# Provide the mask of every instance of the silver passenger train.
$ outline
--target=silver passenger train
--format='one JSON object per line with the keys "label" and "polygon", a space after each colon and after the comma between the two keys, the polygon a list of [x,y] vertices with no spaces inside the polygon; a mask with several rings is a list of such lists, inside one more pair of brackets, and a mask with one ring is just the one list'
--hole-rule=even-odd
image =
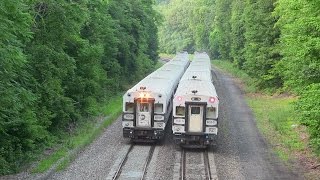
{"label": "silver passenger train", "polygon": [[163,65],[163,66],[146,77],[133,87],[126,92],[123,97],[123,113],[122,118],[123,136],[127,138],[136,139],[161,139],[164,135],[165,128],[170,115],[172,111],[172,101],[174,93],[178,85],[180,79],[189,65],[189,55],[185,51],[184,53],[179,53],[170,61]]}
{"label": "silver passenger train", "polygon": [[215,138],[218,132],[218,110],[219,100],[214,86],[212,82],[210,57],[205,53],[196,53],[193,60],[181,79],[174,97],[173,102],[172,129],[176,143],[184,146],[187,145],[194,145],[204,147],[214,144]]}

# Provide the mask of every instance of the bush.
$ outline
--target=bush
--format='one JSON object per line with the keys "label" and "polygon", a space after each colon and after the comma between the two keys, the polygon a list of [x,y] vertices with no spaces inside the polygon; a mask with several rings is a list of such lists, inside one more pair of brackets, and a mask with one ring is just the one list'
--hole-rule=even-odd
{"label": "bush", "polygon": [[301,123],[307,126],[310,133],[312,146],[313,145],[318,153],[320,152],[320,99],[320,83],[315,83],[317,84],[312,84],[306,87],[306,88],[302,93],[296,105],[296,110],[300,112],[299,115],[299,119]]}

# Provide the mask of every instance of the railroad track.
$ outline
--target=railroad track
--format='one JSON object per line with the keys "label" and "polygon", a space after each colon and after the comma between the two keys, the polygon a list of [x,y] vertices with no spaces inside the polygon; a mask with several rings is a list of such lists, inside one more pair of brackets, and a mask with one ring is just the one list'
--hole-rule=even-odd
{"label": "railroad track", "polygon": [[[139,146],[131,144],[127,149],[125,153],[121,153],[124,155],[122,157],[117,159],[108,176],[106,179],[109,180],[125,179],[130,178],[144,180],[145,178],[148,167],[153,155],[153,153],[155,149],[155,145],[149,146]],[[147,153],[145,153],[147,149],[149,149]],[[140,154],[139,153],[143,152],[144,150],[144,153]],[[146,160],[144,161],[140,161],[144,159]],[[125,167],[128,166],[130,167]]]}
{"label": "railroad track", "polygon": [[[216,168],[214,164],[213,154],[209,158],[209,154],[207,150],[200,151],[187,151],[183,148],[180,152],[180,158],[177,158],[179,162],[176,161],[175,171],[174,178],[176,180],[185,180],[194,179],[213,180],[217,180],[218,178],[216,172]],[[212,166],[209,162],[213,162]],[[178,152],[177,155],[179,154]]]}

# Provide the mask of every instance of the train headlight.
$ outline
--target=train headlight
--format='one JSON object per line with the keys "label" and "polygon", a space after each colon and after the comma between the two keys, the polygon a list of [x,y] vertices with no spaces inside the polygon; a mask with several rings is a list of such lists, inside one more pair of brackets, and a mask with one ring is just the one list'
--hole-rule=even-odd
{"label": "train headlight", "polygon": [[132,114],[124,114],[123,118],[129,120],[133,120],[134,119],[134,115]]}
{"label": "train headlight", "polygon": [[179,119],[181,118],[177,119],[174,119],[174,124],[178,124],[182,125],[185,124],[185,119]]}
{"label": "train headlight", "polygon": [[217,125],[217,121],[215,120],[206,120],[206,125],[211,126]]}
{"label": "train headlight", "polygon": [[149,93],[141,92],[139,95],[140,98],[146,98],[146,99],[150,98],[150,94]]}
{"label": "train headlight", "polygon": [[164,116],[162,115],[154,115],[154,120],[157,121],[163,121],[164,120]]}

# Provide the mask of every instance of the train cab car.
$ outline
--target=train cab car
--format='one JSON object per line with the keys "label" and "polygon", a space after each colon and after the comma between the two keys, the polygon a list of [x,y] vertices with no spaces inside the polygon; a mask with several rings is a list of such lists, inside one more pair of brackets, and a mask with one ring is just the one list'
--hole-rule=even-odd
{"label": "train cab car", "polygon": [[164,132],[167,122],[172,111],[172,102],[173,96],[179,82],[179,81],[189,64],[189,57],[187,53],[179,53],[170,61],[165,64],[160,68],[146,77],[133,87],[126,92],[123,97],[123,111],[122,120],[123,136],[127,138],[136,139],[160,139],[164,136]]}
{"label": "train cab car", "polygon": [[213,144],[218,132],[218,110],[219,100],[214,85],[212,84],[211,67],[209,56],[204,53],[196,53],[192,62],[181,79],[173,100],[172,130],[174,137],[176,143],[185,146],[205,147]]}

